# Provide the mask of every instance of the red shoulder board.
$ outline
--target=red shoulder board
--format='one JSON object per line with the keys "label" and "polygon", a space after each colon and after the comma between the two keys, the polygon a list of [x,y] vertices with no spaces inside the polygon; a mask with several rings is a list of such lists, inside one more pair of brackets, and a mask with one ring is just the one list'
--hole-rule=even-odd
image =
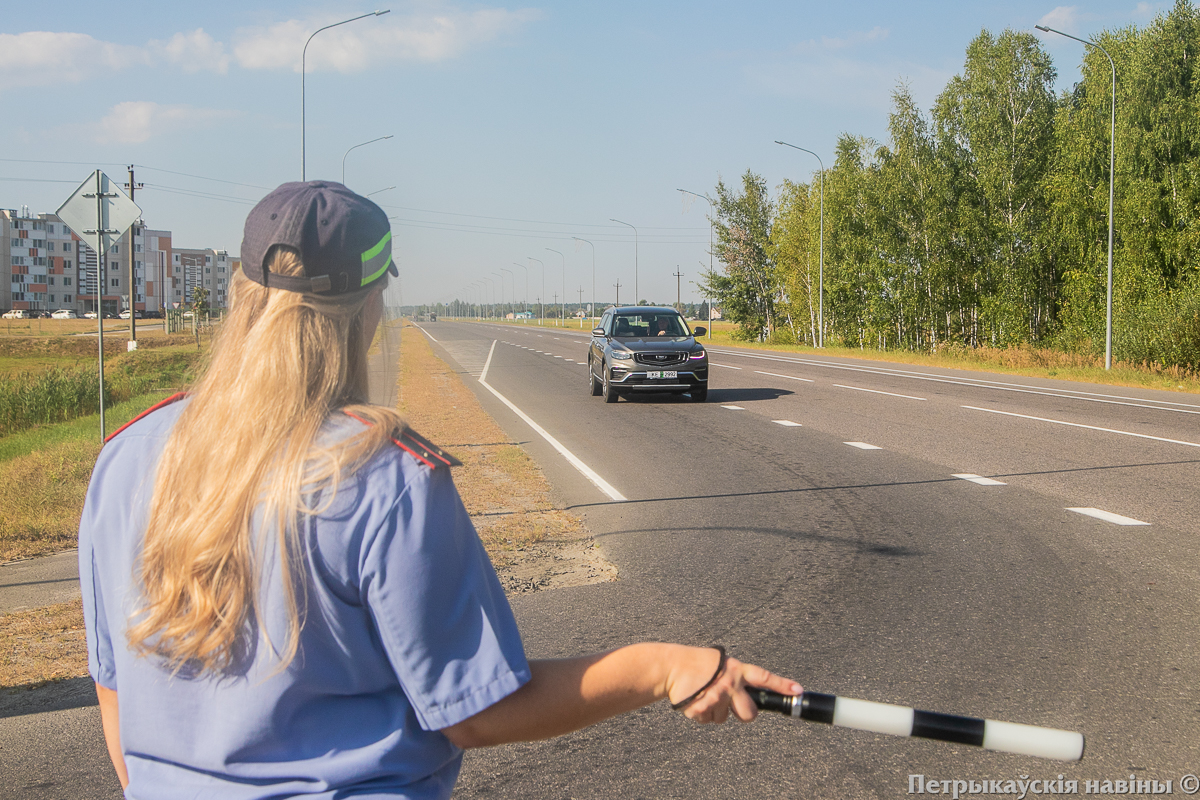
{"label": "red shoulder board", "polygon": [[[462,462],[453,456],[447,453],[418,434],[410,428],[405,427],[398,437],[391,440],[399,447],[413,456],[417,459],[431,468],[460,466]],[[348,416],[366,424],[372,424],[357,415],[343,411]]]}
{"label": "red shoulder board", "polygon": [[183,399],[187,396],[187,392],[179,392],[150,407],[133,418],[105,438],[105,443],[107,443],[130,426],[157,410]]}

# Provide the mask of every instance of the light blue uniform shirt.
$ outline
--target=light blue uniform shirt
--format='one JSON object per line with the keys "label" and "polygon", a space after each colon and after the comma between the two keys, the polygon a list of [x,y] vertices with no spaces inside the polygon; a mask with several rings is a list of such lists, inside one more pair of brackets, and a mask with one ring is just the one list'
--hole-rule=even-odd
{"label": "light blue uniform shirt", "polygon": [[[431,470],[398,447],[388,447],[339,487],[330,509],[305,520],[301,537],[305,545],[307,606],[298,655],[283,672],[260,635],[237,674],[210,676],[171,675],[154,657],[138,657],[127,647],[126,622],[139,605],[135,573],[158,458],[186,400],[156,411],[133,425],[104,447],[93,472],[80,527],[79,558],[91,677],[118,693],[121,742],[130,779],[127,798],[281,798],[285,797],[448,798],[461,766],[462,752],[439,731],[473,715],[520,688],[530,675],[513,613],[445,467]],[[262,615],[276,648],[286,639],[286,610],[273,546]],[[329,436],[348,436],[363,424],[338,415],[326,425]]]}

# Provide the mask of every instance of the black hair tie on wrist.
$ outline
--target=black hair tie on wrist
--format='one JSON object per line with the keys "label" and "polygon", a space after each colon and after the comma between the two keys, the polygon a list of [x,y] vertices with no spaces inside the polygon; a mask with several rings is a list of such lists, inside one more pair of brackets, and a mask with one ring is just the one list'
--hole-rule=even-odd
{"label": "black hair tie on wrist", "polygon": [[716,670],[710,679],[697,691],[685,699],[679,702],[671,704],[671,710],[679,710],[685,707],[694,701],[716,682],[725,669],[727,660],[727,656],[726,651],[723,645],[714,645],[713,648],[717,650],[719,654],[719,662]]}

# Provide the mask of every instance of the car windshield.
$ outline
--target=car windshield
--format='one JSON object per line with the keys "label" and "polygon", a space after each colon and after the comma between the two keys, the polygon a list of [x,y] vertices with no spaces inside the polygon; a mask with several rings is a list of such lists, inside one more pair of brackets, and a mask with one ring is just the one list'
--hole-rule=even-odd
{"label": "car windshield", "polygon": [[690,335],[681,317],[676,313],[643,313],[616,314],[612,323],[613,337],[681,337]]}

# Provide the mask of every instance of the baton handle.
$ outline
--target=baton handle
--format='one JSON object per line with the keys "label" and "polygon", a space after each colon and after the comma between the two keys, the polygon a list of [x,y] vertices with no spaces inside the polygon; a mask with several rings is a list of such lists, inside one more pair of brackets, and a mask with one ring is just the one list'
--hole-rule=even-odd
{"label": "baton handle", "polygon": [[928,711],[807,691],[798,696],[791,696],[753,687],[745,687],[758,708],[809,721],[892,735],[925,738],[981,747],[985,749],[1067,761],[1077,761],[1083,758],[1085,743],[1082,733]]}

